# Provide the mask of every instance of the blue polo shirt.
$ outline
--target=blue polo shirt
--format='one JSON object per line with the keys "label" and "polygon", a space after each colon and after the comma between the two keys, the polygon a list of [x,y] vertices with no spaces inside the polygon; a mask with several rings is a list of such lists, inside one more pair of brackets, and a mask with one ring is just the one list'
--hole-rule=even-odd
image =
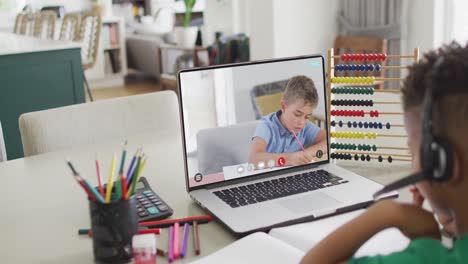
{"label": "blue polo shirt", "polygon": [[[266,152],[271,153],[288,153],[302,151],[301,147],[297,142],[292,134],[280,123],[279,117],[282,111],[278,111],[263,117],[257,127],[253,138],[258,137],[262,138],[267,144]],[[314,144],[320,128],[308,120],[303,129],[296,135],[305,148]]]}

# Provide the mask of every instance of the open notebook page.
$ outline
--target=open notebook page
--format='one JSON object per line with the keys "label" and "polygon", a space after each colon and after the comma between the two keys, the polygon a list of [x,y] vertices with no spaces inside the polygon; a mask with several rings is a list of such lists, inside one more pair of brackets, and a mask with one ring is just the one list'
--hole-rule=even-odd
{"label": "open notebook page", "polygon": [[238,240],[214,253],[191,263],[194,264],[217,264],[221,263],[226,264],[253,264],[264,263],[275,264],[298,263],[304,255],[304,253],[296,248],[289,245],[262,232],[257,232]]}
{"label": "open notebook page", "polygon": [[[360,210],[351,212],[306,223],[279,228],[272,229],[269,234],[272,236],[305,252],[309,250],[321,240],[337,228],[364,212],[364,210]],[[379,254],[383,255],[403,250],[409,245],[409,239],[403,235],[400,231],[395,228],[391,228],[383,231],[377,234],[364,244],[355,255],[356,257],[365,256],[370,256]]]}

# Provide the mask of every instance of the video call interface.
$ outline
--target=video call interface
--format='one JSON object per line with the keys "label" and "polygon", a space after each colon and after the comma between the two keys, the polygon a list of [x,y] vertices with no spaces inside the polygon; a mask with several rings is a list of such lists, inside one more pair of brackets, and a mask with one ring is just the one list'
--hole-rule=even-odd
{"label": "video call interface", "polygon": [[323,62],[321,56],[279,61],[181,72],[179,77],[182,105],[185,148],[190,187],[198,186],[256,175],[262,173],[310,164],[327,159],[327,146]]}

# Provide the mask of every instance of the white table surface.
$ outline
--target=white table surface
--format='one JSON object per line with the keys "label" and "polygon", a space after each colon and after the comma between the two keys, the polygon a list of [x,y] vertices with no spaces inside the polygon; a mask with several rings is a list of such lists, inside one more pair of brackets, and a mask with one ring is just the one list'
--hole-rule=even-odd
{"label": "white table surface", "polygon": [[[84,193],[73,179],[65,162],[66,157],[70,159],[82,175],[96,183],[94,164],[93,160],[96,152],[100,159],[103,176],[107,178],[112,153],[117,151],[119,158],[123,140],[92,146],[83,146],[67,151],[54,152],[12,161],[0,162],[0,177],[2,181],[0,195],[0,208],[1,212],[0,223],[1,230],[0,239],[0,257],[3,263],[81,263],[93,263],[92,248],[92,240],[86,236],[78,236],[77,232],[78,228],[88,228],[90,224],[87,201]],[[174,209],[173,218],[204,214],[202,210],[191,200],[186,192],[180,135],[177,133],[172,135],[160,135],[148,134],[129,139],[128,152],[131,156],[138,147],[143,147],[149,158],[143,174],[148,180],[153,189]],[[234,241],[234,237],[215,222],[200,225],[201,256],[208,255]],[[385,184],[396,178],[406,175],[409,170],[409,165],[395,165],[386,168],[378,164],[365,168],[359,163],[345,167],[365,175],[375,175],[370,178]],[[190,238],[187,257],[174,263],[187,263],[198,258],[194,255],[192,239]],[[158,247],[167,249],[167,234],[165,230],[158,237]],[[166,259],[158,257],[158,263],[167,263]],[[405,193],[402,199],[409,199],[409,194]]]}
{"label": "white table surface", "polygon": [[77,48],[81,48],[79,43],[70,41],[48,40],[41,39],[29,36],[20,35],[7,32],[0,32],[0,55],[8,55],[24,53],[37,52]]}

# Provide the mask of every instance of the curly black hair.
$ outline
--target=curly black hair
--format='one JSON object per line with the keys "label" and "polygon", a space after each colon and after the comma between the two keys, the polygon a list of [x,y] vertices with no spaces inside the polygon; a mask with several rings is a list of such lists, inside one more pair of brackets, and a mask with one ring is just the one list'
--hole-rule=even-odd
{"label": "curly black hair", "polygon": [[[460,93],[464,90],[468,92],[468,43],[464,48],[454,41],[451,44],[442,46],[441,48],[426,53],[420,62],[410,66],[409,73],[404,82],[402,90],[403,107],[406,110],[422,104],[427,84],[428,79],[432,82],[432,86],[434,90],[434,94],[449,94]],[[443,60],[435,77],[433,72],[434,64],[441,55]]]}
{"label": "curly black hair", "polygon": [[[438,49],[425,53],[422,60],[410,67],[408,75],[403,83],[402,94],[403,107],[405,112],[413,111],[411,109],[421,109],[425,92],[430,82],[434,94],[433,115],[434,127],[434,134],[446,136],[452,143],[456,143],[460,134],[465,135],[468,133],[468,44],[464,47],[453,41],[451,44],[445,45]],[[437,71],[434,71],[434,64],[442,55],[443,59]]]}

